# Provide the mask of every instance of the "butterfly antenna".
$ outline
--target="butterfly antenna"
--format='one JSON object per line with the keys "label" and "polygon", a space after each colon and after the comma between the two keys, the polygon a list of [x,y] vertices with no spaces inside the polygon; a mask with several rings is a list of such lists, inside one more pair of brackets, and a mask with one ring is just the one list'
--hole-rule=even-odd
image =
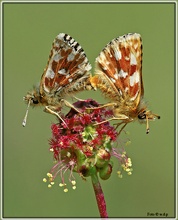
{"label": "butterfly antenna", "polygon": [[160,119],[160,116],[156,114],[153,114],[153,116],[154,116],[158,119]]}
{"label": "butterfly antenna", "polygon": [[148,134],[150,130],[149,129],[149,120],[147,116],[146,119],[146,134]]}
{"label": "butterfly antenna", "polygon": [[[148,134],[150,130],[149,127],[149,116],[147,114],[146,119],[146,134]],[[153,114],[151,115],[157,118],[160,119],[160,116],[156,114]],[[150,119],[155,119],[153,117]]]}
{"label": "butterfly antenna", "polygon": [[25,127],[26,125],[27,118],[30,105],[30,101],[32,100],[29,100],[26,112],[23,122],[22,121],[22,126]]}

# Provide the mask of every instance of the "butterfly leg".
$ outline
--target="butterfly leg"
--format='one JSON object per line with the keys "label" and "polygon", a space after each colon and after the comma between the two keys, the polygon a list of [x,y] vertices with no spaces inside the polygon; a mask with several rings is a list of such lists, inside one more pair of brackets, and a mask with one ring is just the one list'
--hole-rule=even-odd
{"label": "butterfly leg", "polygon": [[[121,128],[118,134],[119,137],[120,134],[127,124],[126,122]],[[122,123],[117,124],[116,128],[114,129],[116,129],[124,122],[120,122]]]}
{"label": "butterfly leg", "polygon": [[48,106],[45,106],[45,107],[44,111],[51,114],[56,115],[67,127],[67,125],[60,115],[54,110]]}
{"label": "butterfly leg", "polygon": [[78,98],[75,96],[72,97],[78,101],[84,101],[86,100]]}
{"label": "butterfly leg", "polygon": [[64,104],[68,107],[73,109],[80,114],[83,114],[76,108],[75,107],[75,106],[70,103],[66,100],[62,99],[61,101],[65,103]]}
{"label": "butterfly leg", "polygon": [[[119,117],[113,117],[109,119],[103,121],[95,124],[93,125],[96,125],[108,122],[108,121],[117,120],[127,120],[128,118],[126,115],[120,114]],[[118,126],[124,122],[119,123],[119,124],[116,128],[116,130]]]}
{"label": "butterfly leg", "polygon": [[93,110],[107,107],[112,106],[117,106],[117,103],[107,103],[109,104],[105,104],[97,107],[86,108],[86,109]]}

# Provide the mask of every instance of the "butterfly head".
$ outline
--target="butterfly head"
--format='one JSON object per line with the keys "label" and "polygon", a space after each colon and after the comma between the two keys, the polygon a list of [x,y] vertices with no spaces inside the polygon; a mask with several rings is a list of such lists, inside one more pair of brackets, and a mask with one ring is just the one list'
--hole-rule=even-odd
{"label": "butterfly head", "polygon": [[160,116],[151,112],[150,110],[146,110],[145,108],[143,109],[141,109],[138,113],[138,119],[140,123],[146,123],[146,132],[148,135],[149,131],[149,120],[153,120],[152,121],[156,119],[156,118],[160,119]]}
{"label": "butterfly head", "polygon": [[27,108],[25,116],[23,121],[22,124],[25,128],[26,125],[26,122],[28,114],[29,108],[31,106],[33,106],[34,107],[42,104],[42,100],[43,98],[40,93],[38,88],[34,88],[33,91],[27,93],[27,95],[23,97],[23,99],[27,104]]}
{"label": "butterfly head", "polygon": [[37,90],[33,90],[33,91],[27,93],[27,95],[23,97],[24,101],[28,104],[32,106],[35,106],[39,104],[40,102],[40,95],[38,91]]}

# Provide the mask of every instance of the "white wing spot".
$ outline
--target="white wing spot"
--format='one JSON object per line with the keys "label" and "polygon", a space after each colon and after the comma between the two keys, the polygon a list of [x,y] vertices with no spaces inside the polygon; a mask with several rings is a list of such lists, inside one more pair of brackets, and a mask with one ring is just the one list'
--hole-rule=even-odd
{"label": "white wing spot", "polygon": [[128,61],[131,59],[127,56],[125,56],[125,60]]}
{"label": "white wing spot", "polygon": [[139,82],[139,72],[137,71],[131,76],[130,77],[130,86],[135,86],[133,85]]}
{"label": "white wing spot", "polygon": [[57,54],[54,55],[53,60],[57,62],[63,57],[59,56],[61,55],[57,53]]}
{"label": "white wing spot", "polygon": [[65,35],[64,33],[60,33],[57,37],[57,39],[63,40],[63,39]]}
{"label": "white wing spot", "polygon": [[92,69],[92,66],[88,63],[86,67],[85,66],[86,71],[88,71]]}
{"label": "white wing spot", "polygon": [[131,53],[131,57],[130,62],[131,65],[136,65],[137,63],[137,62],[136,58],[133,53]]}
{"label": "white wing spot", "polygon": [[125,93],[126,92],[129,90],[127,86],[125,89]]}
{"label": "white wing spot", "polygon": [[88,58],[87,60],[86,56],[83,62],[84,63],[88,63]]}
{"label": "white wing spot", "polygon": [[[117,80],[119,78],[119,74],[117,72],[114,74],[114,78]],[[116,69],[116,71],[117,71],[117,70]]]}
{"label": "white wing spot", "polygon": [[67,58],[68,61],[72,61],[74,58],[74,54],[72,53],[70,53]]}
{"label": "white wing spot", "polygon": [[53,79],[55,75],[55,74],[52,70],[48,68],[45,75],[46,75],[47,78],[49,78]]}
{"label": "white wing spot", "polygon": [[70,44],[73,44],[74,40],[73,37],[70,41]]}
{"label": "white wing spot", "polygon": [[76,41],[70,46],[74,47],[78,44],[77,43]]}
{"label": "white wing spot", "polygon": [[69,34],[68,36],[67,34],[66,39],[69,40],[70,38]]}
{"label": "white wing spot", "polygon": [[72,82],[72,78],[69,78],[68,81],[71,82]]}
{"label": "white wing spot", "polygon": [[81,48],[80,44],[77,48],[77,50],[78,52]]}
{"label": "white wing spot", "polygon": [[62,75],[66,75],[66,70],[65,69],[61,69],[57,72]]}
{"label": "white wing spot", "polygon": [[114,49],[115,53],[114,52],[116,60],[120,60],[122,56],[120,50],[115,50]]}
{"label": "white wing spot", "polygon": [[106,60],[106,65],[109,65],[111,63],[107,61]]}
{"label": "white wing spot", "polygon": [[120,76],[118,77],[125,78],[127,78],[125,77],[129,74],[126,72],[125,72],[121,69],[118,74]]}
{"label": "white wing spot", "polygon": [[[85,71],[90,71],[92,67],[91,66],[88,62],[87,64],[82,62],[82,63],[78,65],[78,68],[82,70],[82,72]],[[82,73],[82,75],[83,75],[83,74]]]}

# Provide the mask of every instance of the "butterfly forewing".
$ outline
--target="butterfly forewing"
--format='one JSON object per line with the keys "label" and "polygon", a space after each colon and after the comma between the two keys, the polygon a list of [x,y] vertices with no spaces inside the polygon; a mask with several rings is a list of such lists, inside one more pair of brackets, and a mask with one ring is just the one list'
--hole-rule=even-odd
{"label": "butterfly forewing", "polygon": [[91,66],[85,54],[83,49],[81,47],[73,38],[66,34],[61,33],[54,40],[49,59],[46,69],[44,71],[41,82],[40,89],[46,91],[44,92],[52,93],[60,91],[71,85],[87,73],[91,68]]}
{"label": "butterfly forewing", "polygon": [[110,81],[110,84],[113,90],[117,90],[116,100],[124,99],[133,102],[133,100],[137,106],[140,100],[140,96],[143,95],[142,74],[142,46],[141,39],[140,35],[135,33],[136,34],[128,34],[114,39],[108,44],[106,46],[99,55],[96,60],[97,68],[96,75],[107,78],[107,81]]}

